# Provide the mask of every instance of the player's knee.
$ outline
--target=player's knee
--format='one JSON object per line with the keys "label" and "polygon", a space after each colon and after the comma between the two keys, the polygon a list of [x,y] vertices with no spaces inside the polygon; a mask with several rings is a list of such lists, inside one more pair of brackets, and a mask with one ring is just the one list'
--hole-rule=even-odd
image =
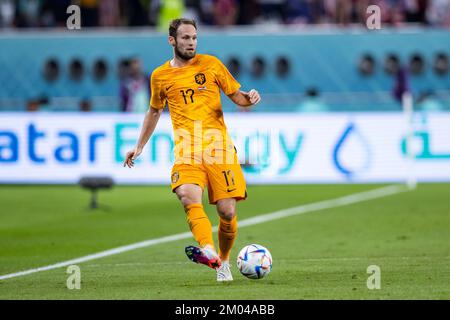
{"label": "player's knee", "polygon": [[185,195],[179,196],[179,199],[181,203],[184,207],[197,203],[199,202],[194,200],[196,199],[194,199],[187,194]]}
{"label": "player's knee", "polygon": [[227,204],[225,205],[218,205],[217,209],[220,217],[226,220],[230,221],[236,216],[235,207],[233,204]]}
{"label": "player's knee", "polygon": [[230,212],[223,214],[221,217],[226,220],[229,221],[233,220],[234,216],[235,218],[235,213],[233,212]]}
{"label": "player's knee", "polygon": [[197,203],[198,203],[198,200],[190,193],[185,190],[177,190],[177,192],[176,193],[182,205],[185,207],[192,204]]}

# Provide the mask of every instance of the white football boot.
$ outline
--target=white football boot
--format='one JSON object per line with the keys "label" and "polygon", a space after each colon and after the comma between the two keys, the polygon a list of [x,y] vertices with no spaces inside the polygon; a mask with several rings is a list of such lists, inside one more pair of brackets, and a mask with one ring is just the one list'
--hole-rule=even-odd
{"label": "white football boot", "polygon": [[217,281],[220,282],[229,281],[233,281],[233,279],[231,271],[229,262],[225,261],[222,261],[222,263],[220,267],[216,268],[217,277]]}

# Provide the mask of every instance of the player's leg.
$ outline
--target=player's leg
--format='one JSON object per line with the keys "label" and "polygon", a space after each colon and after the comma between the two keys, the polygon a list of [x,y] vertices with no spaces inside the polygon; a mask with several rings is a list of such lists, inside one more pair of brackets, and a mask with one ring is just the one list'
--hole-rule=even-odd
{"label": "player's leg", "polygon": [[218,230],[219,246],[219,255],[222,261],[229,262],[230,252],[234,244],[235,239],[237,234],[237,228],[236,205],[236,199],[233,198],[219,199],[216,205],[217,211],[219,215],[219,226]]}
{"label": "player's leg", "polygon": [[215,204],[219,215],[219,226],[218,230],[219,246],[219,253],[222,263],[222,267],[217,269],[217,281],[229,281],[233,280],[231,273],[229,261],[230,253],[237,235],[237,226],[236,201],[243,200],[247,197],[245,180],[240,165],[237,160],[237,155],[234,153],[234,163],[204,165],[208,174],[208,186],[209,200],[211,204]]}
{"label": "player's leg", "polygon": [[174,191],[177,195],[185,210],[186,214],[186,219],[189,225],[191,231],[195,239],[198,243],[200,247],[192,246],[187,246],[185,249],[186,254],[193,262],[204,264],[212,268],[218,268],[221,264],[220,259],[214,248],[214,243],[212,233],[212,226],[204,210],[201,202],[203,191],[201,187],[195,184],[184,184],[177,187]]}
{"label": "player's leg", "polygon": [[229,259],[230,257],[230,253],[237,235],[237,229],[236,204],[236,199],[232,198],[225,198],[217,201],[217,211],[219,215],[219,226],[218,230],[219,246],[219,255],[222,263],[221,267],[217,269],[217,281],[232,281],[233,279],[231,271]]}
{"label": "player's leg", "polygon": [[186,253],[189,259],[195,262],[205,264],[212,268],[220,267],[220,259],[214,248],[211,223],[204,210],[202,203],[203,188],[207,181],[207,176],[203,169],[199,166],[181,164],[183,165],[174,165],[172,172],[172,189],[179,199],[184,208],[186,215],[186,219],[194,238],[198,243],[200,247],[192,246],[186,247]]}
{"label": "player's leg", "polygon": [[214,243],[212,233],[212,227],[210,221],[205,212],[202,203],[202,199],[203,189],[199,186],[195,184],[184,184],[177,187],[174,191],[184,208],[186,215],[186,220],[195,239],[201,247],[209,247],[214,248]]}
{"label": "player's leg", "polygon": [[246,198],[246,185],[242,170],[237,160],[237,155],[234,153],[234,160],[232,163],[204,165],[208,174],[208,190],[210,203],[215,204],[219,215],[219,227],[218,231],[219,245],[219,255],[223,261],[228,261],[230,252],[233,246],[237,231],[236,205],[236,201],[242,200]]}

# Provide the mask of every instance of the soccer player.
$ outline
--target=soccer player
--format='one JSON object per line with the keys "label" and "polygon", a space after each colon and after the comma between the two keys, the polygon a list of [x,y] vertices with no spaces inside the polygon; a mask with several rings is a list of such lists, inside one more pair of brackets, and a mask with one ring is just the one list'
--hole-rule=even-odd
{"label": "soccer player", "polygon": [[[196,53],[197,41],[197,27],[194,20],[186,19],[175,19],[170,23],[168,40],[173,49],[173,58],[154,70],[151,76],[151,94],[150,107],[145,116],[139,138],[134,149],[127,152],[124,166],[133,167],[135,159],[139,156],[154,130],[164,107],[168,104],[174,131],[175,149],[175,162],[172,169],[171,178],[172,191],[176,194],[184,208],[190,229],[199,246],[187,246],[185,251],[189,259],[216,269],[217,281],[233,281],[229,262],[230,252],[233,246],[237,231],[236,202],[247,197],[245,180],[237,156],[236,150],[228,134],[224,121],[220,97],[220,89],[237,105],[245,107],[257,104],[261,99],[259,93],[253,89],[248,92],[241,91],[240,86],[220,60],[210,55]],[[202,194],[207,186],[210,205],[215,203],[220,219],[218,233],[219,252],[216,251],[212,234],[212,227],[202,205]]]}

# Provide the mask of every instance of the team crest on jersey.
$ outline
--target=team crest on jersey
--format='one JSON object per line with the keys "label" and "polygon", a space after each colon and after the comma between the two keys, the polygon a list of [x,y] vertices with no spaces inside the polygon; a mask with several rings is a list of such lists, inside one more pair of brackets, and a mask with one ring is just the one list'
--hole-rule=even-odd
{"label": "team crest on jersey", "polygon": [[200,85],[202,85],[206,82],[206,78],[204,74],[203,73],[199,73],[195,75],[195,82]]}
{"label": "team crest on jersey", "polygon": [[173,173],[171,177],[171,179],[172,183],[176,183],[179,179],[179,172],[177,171]]}

